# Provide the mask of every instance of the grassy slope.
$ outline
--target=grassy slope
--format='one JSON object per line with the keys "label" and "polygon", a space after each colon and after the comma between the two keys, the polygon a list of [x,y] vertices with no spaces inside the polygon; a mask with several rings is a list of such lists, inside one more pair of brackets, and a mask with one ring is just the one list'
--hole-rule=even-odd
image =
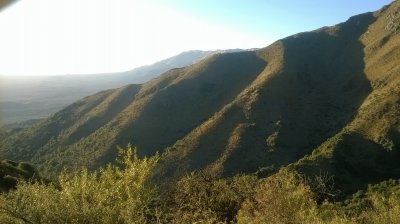
{"label": "grassy slope", "polygon": [[203,168],[228,176],[240,172],[253,172],[264,166],[272,169],[294,163],[296,168],[309,172],[329,171],[337,176],[337,183],[350,191],[352,178],[356,176],[357,186],[391,177],[398,177],[397,152],[400,144],[399,123],[399,43],[399,0],[376,14],[369,13],[353,17],[344,23],[310,32],[302,33],[281,40],[268,47],[256,51],[227,54],[219,54],[188,67],[172,70],[153,80],[142,85],[133,85],[100,93],[83,99],[36,125],[15,134],[1,142],[1,155],[10,158],[29,160],[48,170],[59,170],[64,166],[88,166],[94,168],[114,159],[117,145],[123,146],[130,142],[138,147],[140,156],[153,154],[158,151],[168,150],[162,160],[162,171],[169,174]]}
{"label": "grassy slope", "polygon": [[[52,116],[32,128],[26,129],[8,138],[2,142],[2,153],[8,158],[28,159],[38,164],[46,163],[43,167],[58,170],[65,165],[74,166],[87,165],[96,167],[97,165],[114,159],[116,146],[131,143],[138,146],[140,155],[148,155],[162,149],[182,137],[213,114],[230,101],[259,74],[265,66],[265,62],[257,57],[254,52],[239,52],[241,53],[218,54],[195,65],[180,69],[174,69],[155,79],[143,85],[132,85],[112,91],[106,91],[83,99]],[[12,146],[13,150],[9,150]]]}
{"label": "grassy slope", "polygon": [[150,80],[171,69],[183,67],[193,64],[207,57],[220,52],[238,52],[244,50],[236,49],[230,50],[206,51],[188,51],[155,63],[150,65],[142,66],[129,71],[123,72],[101,74],[85,75],[64,75],[52,76],[20,77],[6,76],[0,75],[0,89],[2,90],[0,96],[0,125],[11,124],[37,118],[45,118],[71,104],[77,100],[103,90],[120,87],[129,84],[136,84],[143,83]]}
{"label": "grassy slope", "polygon": [[364,46],[365,77],[370,81],[373,90],[363,102],[359,108],[355,117],[347,124],[345,128],[316,148],[312,154],[299,161],[294,167],[310,173],[322,170],[329,172],[336,176],[336,184],[345,191],[350,192],[355,191],[361,187],[366,188],[368,183],[375,183],[388,178],[400,178],[400,164],[398,163],[400,156],[400,68],[399,60],[400,56],[400,2],[396,1],[391,6],[376,13],[377,19],[359,39]]}
{"label": "grassy slope", "polygon": [[180,171],[184,168],[195,169],[207,166],[226,175],[230,175],[240,172],[253,172],[264,166],[283,166],[294,162],[313,150],[332,135],[338,132],[354,117],[358,107],[372,90],[364,72],[363,47],[358,38],[374,20],[373,14],[365,14],[351,19],[345,23],[334,27],[321,29],[313,32],[303,33],[284,39],[271,46],[257,52],[269,64],[266,68],[253,83],[243,90],[234,101],[183,139],[170,148],[170,155],[166,157],[167,168],[179,164],[179,169],[172,169]]}

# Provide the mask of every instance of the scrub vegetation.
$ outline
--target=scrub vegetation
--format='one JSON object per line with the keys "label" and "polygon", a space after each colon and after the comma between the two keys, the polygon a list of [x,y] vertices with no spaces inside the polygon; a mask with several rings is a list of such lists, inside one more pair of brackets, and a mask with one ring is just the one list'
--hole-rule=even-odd
{"label": "scrub vegetation", "polygon": [[126,150],[122,150],[115,165],[111,164],[102,169],[92,172],[85,169],[72,173],[62,173],[55,182],[31,182],[20,180],[16,188],[0,195],[0,223],[7,223],[244,223],[385,223],[398,223],[400,219],[400,180],[389,180],[373,185],[348,197],[344,200],[335,200],[340,197],[340,192],[331,189],[329,177],[323,174],[310,178],[290,168],[283,168],[273,175],[262,178],[252,174],[235,176],[230,178],[221,178],[205,171],[191,172],[178,179],[160,183],[153,179],[155,167],[160,159],[160,155],[139,159],[135,150],[128,146]]}

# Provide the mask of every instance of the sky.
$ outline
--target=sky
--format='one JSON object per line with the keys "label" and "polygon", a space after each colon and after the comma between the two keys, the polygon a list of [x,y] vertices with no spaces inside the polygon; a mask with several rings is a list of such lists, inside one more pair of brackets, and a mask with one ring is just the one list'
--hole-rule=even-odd
{"label": "sky", "polygon": [[343,22],[353,15],[376,10],[391,2],[391,0],[226,0],[21,0],[0,12],[0,74],[17,76],[80,74],[90,74],[125,71],[164,59],[188,50],[210,50],[240,48],[244,49],[265,47],[277,40],[299,32],[313,30],[323,26],[332,25]]}

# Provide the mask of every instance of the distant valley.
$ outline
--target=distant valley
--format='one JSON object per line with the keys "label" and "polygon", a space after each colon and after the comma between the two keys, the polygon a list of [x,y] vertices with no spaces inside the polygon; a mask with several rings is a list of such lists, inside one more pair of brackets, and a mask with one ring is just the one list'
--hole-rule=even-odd
{"label": "distant valley", "polygon": [[188,51],[150,65],[139,67],[129,71],[125,72],[102,74],[76,75],[36,76],[31,77],[9,76],[0,75],[0,125],[11,124],[10,127],[21,126],[21,124],[14,124],[20,122],[29,121],[28,124],[39,118],[45,118],[77,100],[100,91],[120,87],[129,84],[138,84],[146,82],[171,69],[188,66],[216,53],[231,52],[242,51],[239,49],[231,50],[203,51]]}

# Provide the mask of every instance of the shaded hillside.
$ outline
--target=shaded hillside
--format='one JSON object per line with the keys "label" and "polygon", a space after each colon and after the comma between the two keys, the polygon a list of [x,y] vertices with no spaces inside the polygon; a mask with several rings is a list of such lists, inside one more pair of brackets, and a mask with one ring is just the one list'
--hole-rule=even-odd
{"label": "shaded hillside", "polygon": [[0,75],[0,125],[46,117],[58,111],[77,100],[100,91],[113,88],[117,88],[125,85],[134,83],[136,84],[146,82],[171,69],[188,66],[216,53],[243,51],[240,49],[234,49],[230,50],[204,51],[193,50],[185,52],[150,65],[143,66],[124,72],[103,74],[83,75],[33,76],[35,77],[22,77],[4,76]]}
{"label": "shaded hillside", "polygon": [[363,47],[358,38],[374,20],[373,14],[366,14],[350,18],[346,23],[312,32],[302,33],[282,40],[267,48],[257,51],[257,54],[269,64],[256,80],[239,94],[237,98],[202,125],[176,144],[170,149],[172,157],[169,167],[186,162],[190,169],[201,168],[211,164],[210,168],[222,172],[226,175],[231,175],[238,172],[256,172],[260,167],[269,166],[281,166],[289,164],[299,159],[319,145],[332,135],[338,132],[355,116],[357,109],[370,92],[371,88],[364,72]]}
{"label": "shaded hillside", "polygon": [[[34,126],[14,134],[1,142],[1,155],[7,158],[22,158],[40,165],[42,169],[49,171],[59,170],[63,167],[85,166],[95,168],[115,159],[117,145],[124,146],[129,143],[137,146],[139,155],[152,155],[157,151],[164,152],[161,161],[161,173],[169,175],[179,175],[184,172],[203,168],[227,177],[241,172],[271,171],[290,164],[296,168],[311,173],[325,170],[337,176],[338,185],[352,192],[351,181],[356,175],[357,187],[391,177],[397,177],[400,166],[397,162],[399,146],[400,75],[400,2],[396,1],[380,11],[356,16],[341,24],[287,37],[265,48],[251,52],[217,54],[188,67],[170,70],[161,76],[142,85],[132,85],[114,90],[105,91],[81,100]],[[359,173],[371,166],[376,170],[364,176]]]}
{"label": "shaded hillside", "polygon": [[0,193],[7,191],[11,189],[15,188],[19,180],[31,181],[40,179],[40,177],[36,171],[30,164],[23,162],[18,163],[10,160],[0,160]]}
{"label": "shaded hillside", "polygon": [[[2,150],[7,158],[20,158],[33,161],[37,163],[46,163],[49,168],[59,170],[63,165],[74,166],[102,164],[114,157],[117,145],[125,145],[129,142],[140,147],[140,155],[148,155],[166,147],[185,135],[229,102],[258,75],[265,66],[265,62],[257,57],[254,52],[242,52],[240,53],[217,54],[195,65],[184,68],[172,70],[157,78],[141,86],[137,85],[131,85],[115,90],[105,91],[89,97],[75,103],[29,129],[24,130],[6,139],[2,144]],[[13,146],[13,150],[6,149]],[[189,105],[186,109],[184,105]]]}
{"label": "shaded hillside", "polygon": [[366,187],[367,183],[375,183],[388,178],[400,178],[400,91],[400,66],[399,62],[400,56],[400,1],[395,1],[390,7],[386,7],[375,13],[377,19],[360,38],[360,42],[364,45],[364,59],[365,63],[364,70],[373,90],[363,102],[357,111],[357,116],[345,125],[344,129],[325,141],[311,154],[293,166],[307,172],[318,170],[323,170],[337,176],[337,185],[341,188],[348,191],[354,191],[361,185]]}

